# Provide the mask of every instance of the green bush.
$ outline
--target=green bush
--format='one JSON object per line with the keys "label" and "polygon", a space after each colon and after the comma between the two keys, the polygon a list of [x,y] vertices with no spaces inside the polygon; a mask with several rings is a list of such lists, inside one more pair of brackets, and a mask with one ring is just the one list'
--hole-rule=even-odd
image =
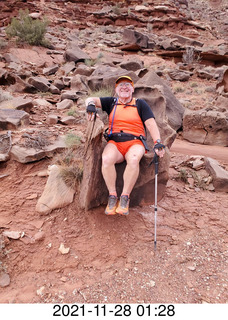
{"label": "green bush", "polygon": [[29,15],[29,11],[28,10],[22,11],[24,10],[19,10],[19,17],[17,18],[13,18],[10,24],[11,25],[8,25],[6,29],[6,33],[9,38],[14,37],[16,37],[19,41],[27,43],[31,45],[35,45],[48,46],[48,41],[44,38],[49,21],[45,18],[42,20],[37,19],[37,20],[32,19]]}
{"label": "green bush", "polygon": [[68,133],[70,134],[67,134],[65,138],[65,142],[68,148],[76,148],[80,145],[81,141],[81,138],[77,135],[73,133]]}

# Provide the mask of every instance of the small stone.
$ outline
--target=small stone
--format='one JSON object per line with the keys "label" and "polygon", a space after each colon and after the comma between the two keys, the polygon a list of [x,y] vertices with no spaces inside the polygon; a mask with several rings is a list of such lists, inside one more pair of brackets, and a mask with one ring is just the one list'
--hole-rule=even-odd
{"label": "small stone", "polygon": [[187,178],[189,184],[192,188],[194,186],[194,182],[195,182],[193,178],[189,177],[190,178]]}
{"label": "small stone", "polygon": [[34,240],[36,241],[40,241],[44,239],[45,238],[45,234],[42,230],[41,232],[37,232],[34,236]]}
{"label": "small stone", "polygon": [[74,104],[72,100],[70,99],[69,99],[65,98],[67,99],[62,99],[62,101],[56,104],[58,110],[71,109],[69,108],[73,107]]}
{"label": "small stone", "polygon": [[194,266],[188,266],[188,269],[192,271],[195,271],[196,269],[196,267]]}
{"label": "small stone", "polygon": [[11,239],[15,239],[15,240],[20,238],[21,236],[21,232],[19,231],[5,231],[4,230],[3,235]]}
{"label": "small stone", "polygon": [[4,287],[9,286],[10,282],[10,278],[8,274],[6,273],[1,273],[0,276],[0,287]]}
{"label": "small stone", "polygon": [[43,286],[37,290],[37,295],[39,296],[43,296],[44,295],[45,287]]}
{"label": "small stone", "polygon": [[41,14],[41,12],[33,12],[29,14],[30,17],[34,19],[36,19],[40,18]]}
{"label": "small stone", "polygon": [[63,282],[66,282],[67,281],[67,277],[64,276],[59,279]]}
{"label": "small stone", "polygon": [[48,124],[53,125],[57,124],[58,120],[58,116],[56,115],[48,115],[46,121]]}
{"label": "small stone", "polygon": [[155,281],[151,280],[149,284],[150,284],[151,287],[154,287],[156,285]]}
{"label": "small stone", "polygon": [[62,254],[68,254],[70,250],[70,248],[65,248],[63,243],[61,243],[59,249],[59,250],[61,253]]}
{"label": "small stone", "polygon": [[202,302],[200,303],[205,304],[209,304],[210,302],[202,300]]}
{"label": "small stone", "polygon": [[69,125],[75,124],[76,120],[76,118],[72,116],[67,116],[62,118],[61,118],[60,122],[64,124]]}
{"label": "small stone", "polygon": [[214,185],[211,183],[207,186],[207,190],[210,191],[215,191]]}
{"label": "small stone", "polygon": [[37,176],[42,177],[47,177],[48,175],[48,170],[44,170],[39,172],[38,172]]}
{"label": "small stone", "polygon": [[30,196],[26,197],[26,200],[32,200],[37,198],[39,196],[36,194],[31,194]]}
{"label": "small stone", "polygon": [[193,169],[198,170],[202,169],[203,167],[204,169],[204,160],[202,160],[198,158],[199,159],[194,160],[192,164]]}

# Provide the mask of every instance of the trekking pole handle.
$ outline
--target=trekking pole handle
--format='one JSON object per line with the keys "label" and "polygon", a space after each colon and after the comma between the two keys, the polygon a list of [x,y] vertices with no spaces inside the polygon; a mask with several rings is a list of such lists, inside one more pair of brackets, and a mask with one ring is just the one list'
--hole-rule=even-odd
{"label": "trekking pole handle", "polygon": [[154,154],[152,161],[148,164],[150,165],[147,166],[151,166],[154,162],[155,166],[155,174],[159,173],[158,172],[158,169],[159,157],[155,151]]}
{"label": "trekking pole handle", "polygon": [[153,160],[154,160],[155,168],[155,175],[158,174],[158,167],[159,161],[159,157],[156,152],[155,152]]}

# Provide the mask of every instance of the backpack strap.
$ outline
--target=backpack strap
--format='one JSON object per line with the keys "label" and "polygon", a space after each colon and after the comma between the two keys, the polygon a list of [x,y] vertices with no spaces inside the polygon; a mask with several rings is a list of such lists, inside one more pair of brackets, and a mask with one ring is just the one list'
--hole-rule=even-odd
{"label": "backpack strap", "polygon": [[112,111],[114,107],[114,109],[112,119],[110,131],[110,136],[112,134],[114,119],[116,110],[118,103],[118,99],[117,97],[116,102],[114,99],[114,104],[112,108]]}
{"label": "backpack strap", "polygon": [[140,106],[140,100],[138,99],[136,99],[136,104],[138,113],[142,121],[144,128],[146,137],[147,139],[147,131],[144,121],[142,119],[142,108]]}

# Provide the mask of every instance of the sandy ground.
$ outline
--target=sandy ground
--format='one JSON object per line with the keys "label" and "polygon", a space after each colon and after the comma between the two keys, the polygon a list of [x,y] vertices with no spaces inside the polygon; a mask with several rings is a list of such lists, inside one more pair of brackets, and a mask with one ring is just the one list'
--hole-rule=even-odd
{"label": "sandy ground", "polygon": [[[20,231],[23,237],[15,240],[1,236],[1,270],[10,275],[10,285],[0,289],[0,301],[6,303],[20,303],[61,302],[74,303],[157,303],[161,302],[172,303],[228,303],[227,278],[228,267],[227,262],[227,216],[228,203],[227,194],[202,190],[189,190],[184,183],[176,179],[175,164],[186,159],[192,152],[214,157],[214,147],[203,148],[177,139],[171,150],[170,178],[165,195],[158,205],[157,232],[157,249],[154,251],[154,206],[133,207],[128,217],[117,216],[109,217],[105,216],[103,206],[87,212],[80,211],[76,202],[66,208],[55,210],[47,216],[39,216],[35,211],[35,204],[46,182],[46,178],[37,176],[37,173],[47,168],[48,160],[26,165],[11,161],[0,173],[9,175],[1,179],[0,207],[0,219],[1,231]],[[227,159],[227,148],[220,147],[216,157],[223,161]],[[67,250],[64,255],[59,249],[62,243]]]}

